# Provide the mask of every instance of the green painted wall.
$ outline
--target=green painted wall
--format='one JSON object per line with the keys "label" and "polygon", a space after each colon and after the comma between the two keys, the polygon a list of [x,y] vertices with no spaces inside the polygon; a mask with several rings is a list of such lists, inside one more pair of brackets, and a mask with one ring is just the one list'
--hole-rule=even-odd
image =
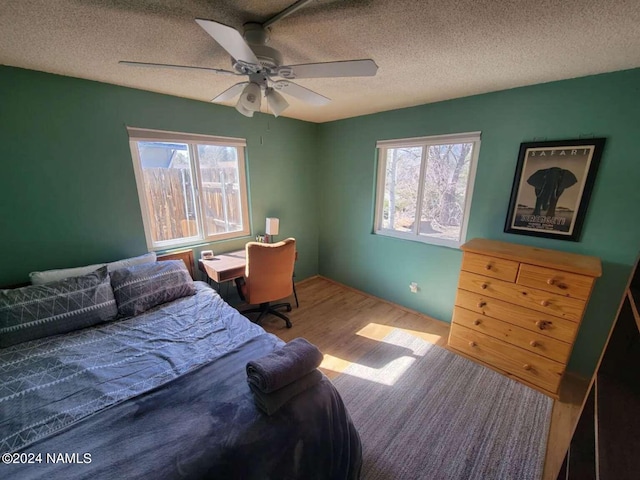
{"label": "green painted wall", "polygon": [[[252,225],[252,236],[264,232],[265,216],[278,216],[281,220],[279,237],[294,236],[298,241],[299,258],[295,269],[298,280],[318,273],[318,246],[316,176],[317,124],[259,114],[251,119],[243,117],[231,108],[84,80],[7,67],[0,67],[0,272],[0,285],[25,282],[29,271],[87,264],[141,254],[147,251],[125,125],[164,130],[246,138]],[[215,243],[207,247],[219,252],[242,248],[248,238]]]}
{"label": "green painted wall", "polygon": [[[614,317],[630,270],[640,247],[640,160],[638,152],[640,107],[640,69],[544,84],[349,119],[319,125],[320,274],[445,321],[450,321],[461,260],[460,250],[373,235],[376,158],[375,144],[377,140],[474,131],[483,133],[467,238],[482,237],[596,256],[602,258],[604,275],[597,283],[568,368],[584,375],[591,374]],[[582,136],[606,137],[607,141],[587,215],[581,240],[577,243],[506,234],[503,230],[520,142],[537,140],[573,139]],[[419,294],[410,294],[408,286],[411,281],[419,282]]]}
{"label": "green painted wall", "polygon": [[[599,256],[603,260],[604,276],[598,282],[569,366],[583,375],[591,372],[614,316],[628,274],[640,246],[640,227],[636,210],[640,204],[640,163],[637,152],[640,69],[546,84],[382,113],[319,125],[263,115],[248,120],[230,108],[110,85],[8,67],[0,67],[0,145],[2,149],[0,183],[0,284],[25,282],[29,271],[107,261],[146,252],[146,247],[125,125],[149,128],[246,138],[253,235],[263,232],[265,216],[279,216],[282,236],[295,236],[299,243],[298,280],[318,273],[446,321],[450,320],[461,259],[459,250],[372,235],[375,170],[375,144],[376,140],[481,130],[482,143],[467,238],[482,237]],[[502,232],[519,146],[522,141],[575,138],[584,135],[608,137],[580,243],[575,243],[506,234]],[[219,252],[242,248],[246,238],[207,246]],[[409,281],[419,282],[420,293],[409,294]]]}

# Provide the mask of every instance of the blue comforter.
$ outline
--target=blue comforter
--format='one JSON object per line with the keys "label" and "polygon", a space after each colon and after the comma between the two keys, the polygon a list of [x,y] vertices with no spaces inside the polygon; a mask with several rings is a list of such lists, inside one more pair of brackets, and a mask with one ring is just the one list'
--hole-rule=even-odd
{"label": "blue comforter", "polygon": [[283,345],[279,339],[246,320],[203,283],[198,283],[197,293],[135,317],[68,334],[30,342],[0,350],[0,453],[13,453],[10,464],[0,465],[1,478],[151,478],[156,479],[201,478],[286,479],[290,478],[345,479],[358,477],[361,460],[360,440],[338,394],[327,379],[298,396],[269,418],[256,408],[246,381],[245,364]]}

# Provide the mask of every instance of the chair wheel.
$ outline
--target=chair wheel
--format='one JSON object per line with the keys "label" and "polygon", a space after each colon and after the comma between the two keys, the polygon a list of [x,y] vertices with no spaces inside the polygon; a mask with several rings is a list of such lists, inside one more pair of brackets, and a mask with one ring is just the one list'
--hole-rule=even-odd
{"label": "chair wheel", "polygon": [[291,322],[287,321],[286,324],[286,328],[292,328],[292,326]]}
{"label": "chair wheel", "polygon": [[287,312],[291,312],[292,311],[292,307],[289,305],[288,305],[286,310]]}

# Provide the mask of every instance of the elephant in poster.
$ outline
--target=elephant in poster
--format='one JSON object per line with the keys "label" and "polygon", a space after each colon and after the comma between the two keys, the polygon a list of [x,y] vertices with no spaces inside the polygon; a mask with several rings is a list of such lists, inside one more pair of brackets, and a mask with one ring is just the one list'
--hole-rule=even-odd
{"label": "elephant in poster", "polygon": [[577,183],[577,179],[571,171],[556,167],[543,169],[537,171],[528,178],[527,183],[535,188],[535,193],[537,198],[533,215],[540,215],[542,210],[546,210],[546,216],[555,216],[555,211],[558,201],[564,190],[572,186]]}

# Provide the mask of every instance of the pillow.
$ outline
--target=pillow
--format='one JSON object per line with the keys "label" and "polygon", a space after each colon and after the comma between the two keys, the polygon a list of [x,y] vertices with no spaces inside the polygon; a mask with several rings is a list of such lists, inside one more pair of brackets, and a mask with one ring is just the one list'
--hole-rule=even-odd
{"label": "pillow", "polygon": [[117,315],[117,306],[111,287],[109,274],[106,265],[89,274],[65,279],[43,285],[36,285],[10,290],[0,290],[0,347],[5,347],[31,340],[42,338],[83,328],[114,319]]}
{"label": "pillow", "polygon": [[132,266],[153,263],[157,262],[157,256],[155,252],[151,252],[140,256],[133,257],[109,263],[107,265],[109,272],[112,272],[119,269]]}
{"label": "pillow", "polygon": [[82,276],[90,273],[106,265],[107,265],[109,272],[125,267],[141,264],[156,262],[157,258],[155,251],[140,256],[124,259],[109,263],[94,264],[86,266],[63,269],[55,269],[39,272],[32,272],[29,274],[32,285],[40,285],[72,277]]}
{"label": "pillow", "polygon": [[58,281],[69,278],[83,276],[94,272],[100,268],[106,266],[106,264],[96,264],[74,268],[60,269],[54,269],[40,272],[36,271],[29,274],[30,280],[32,285],[41,285],[56,281]]}
{"label": "pillow", "polygon": [[185,296],[194,295],[196,291],[193,281],[183,261],[178,259],[128,267],[114,271],[111,275],[111,283],[118,308],[119,315],[127,317],[137,315],[156,306]]}

